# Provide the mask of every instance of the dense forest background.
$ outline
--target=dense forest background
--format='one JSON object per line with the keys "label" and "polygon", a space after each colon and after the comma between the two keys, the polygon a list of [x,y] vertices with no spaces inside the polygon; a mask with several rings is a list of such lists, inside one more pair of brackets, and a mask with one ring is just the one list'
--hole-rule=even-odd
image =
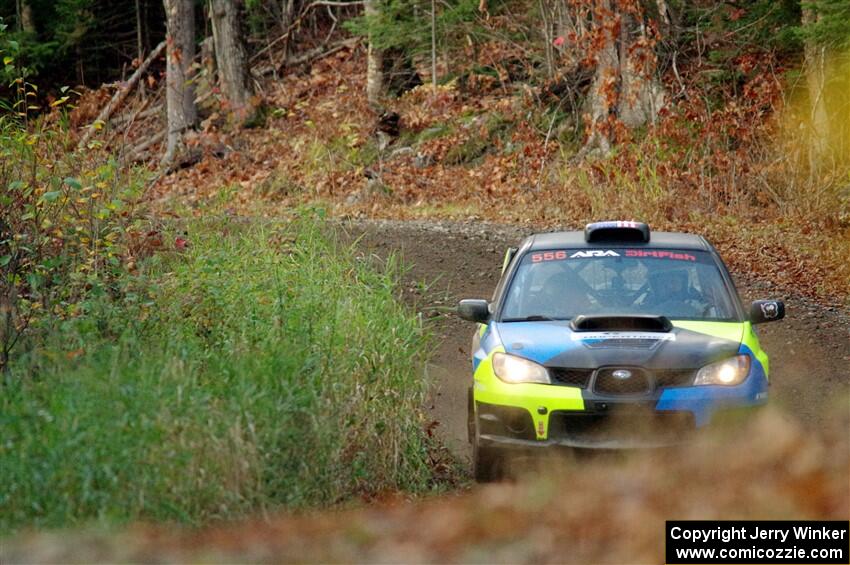
{"label": "dense forest background", "polygon": [[[214,84],[217,76],[230,103],[243,108],[253,94],[263,94],[262,80],[279,78],[320,56],[323,48],[339,46],[340,37],[363,37],[366,45],[366,91],[371,108],[384,110],[383,97],[399,95],[423,83],[458,85],[467,95],[481,94],[497,82],[504,94],[516,95],[519,88],[534,88],[538,107],[554,114],[570,115],[572,143],[581,141],[584,150],[609,154],[613,143],[628,138],[626,131],[654,124],[680,104],[704,103],[710,113],[737,97],[759,98],[774,109],[776,98],[808,97],[807,136],[823,138],[811,144],[817,154],[836,153],[829,124],[847,131],[835,117],[845,110],[826,93],[846,87],[846,50],[850,33],[850,7],[845,0],[758,0],[750,2],[651,0],[548,0],[513,2],[478,0],[314,0],[176,0],[163,3],[156,0],[2,0],[0,10],[6,28],[1,41],[9,63],[1,89],[13,98],[8,85],[18,72],[50,94],[61,87],[90,87],[126,80],[165,37],[169,24],[174,26],[172,55],[184,62],[188,90],[197,91],[204,76]],[[197,126],[195,94],[187,105],[186,126]],[[562,117],[553,115],[553,131],[562,135],[566,129]],[[165,71],[155,63],[151,75]],[[265,105],[261,95],[251,107]],[[177,10],[169,21],[168,6]],[[169,154],[176,141],[168,141]]]}
{"label": "dense forest background", "polygon": [[[688,98],[688,87],[697,82],[705,101],[716,108],[723,104],[723,95],[745,96],[744,88],[755,74],[769,72],[785,95],[807,86],[813,128],[827,129],[830,108],[823,93],[828,79],[836,81],[835,64],[850,38],[850,5],[844,0],[758,0],[750,2],[651,0],[548,0],[513,2],[494,0],[370,0],[366,1],[290,0],[183,0],[163,3],[157,0],[2,0],[0,14],[6,28],[1,41],[30,81],[44,88],[89,87],[126,79],[167,35],[167,6],[180,7],[173,26],[188,18],[191,55],[206,59],[207,69],[224,76],[233,50],[245,50],[243,67],[252,66],[255,77],[275,76],[300,55],[352,33],[368,39],[367,93],[374,108],[382,95],[396,96],[424,82],[446,84],[457,79],[472,92],[483,82],[498,80],[503,90],[520,84],[543,88],[540,104],[584,115],[582,127],[592,122],[585,141],[608,152],[617,124],[632,128],[657,123],[659,113]],[[218,11],[235,31],[236,41],[229,45],[225,36],[217,57],[212,55]],[[698,74],[687,76],[696,62]],[[246,90],[253,92],[250,81],[244,80]]]}
{"label": "dense forest background", "polygon": [[[373,0],[369,1],[237,0],[231,3],[244,23],[245,41],[252,55],[282,43],[292,53],[348,31],[364,35],[393,61],[386,68],[400,74],[416,72],[409,64],[422,64],[420,75],[428,73],[432,61],[439,66],[439,83],[464,75],[498,73],[500,65],[518,68],[541,83],[564,74],[565,62],[591,64],[605,47],[604,26],[618,32],[617,45],[634,55],[643,48],[656,59],[657,74],[663,75],[695,54],[706,58],[718,72],[712,81],[742,80],[733,68],[737,58],[746,53],[767,53],[779,57],[812,57],[805,49],[835,52],[846,46],[850,35],[850,7],[844,0],[756,0],[752,2],[600,0],[581,2],[573,0],[542,0],[538,2],[506,2],[495,0]],[[12,43],[21,63],[46,86],[96,86],[125,77],[166,35],[166,13],[160,0],[2,0],[0,14],[7,26],[3,41]],[[194,37],[198,43],[213,35],[210,15],[216,2],[194,1],[190,4],[196,21]],[[488,45],[516,46],[523,57],[512,60],[491,59],[491,68],[474,61]],[[419,77],[392,85],[396,91],[429,77]]]}

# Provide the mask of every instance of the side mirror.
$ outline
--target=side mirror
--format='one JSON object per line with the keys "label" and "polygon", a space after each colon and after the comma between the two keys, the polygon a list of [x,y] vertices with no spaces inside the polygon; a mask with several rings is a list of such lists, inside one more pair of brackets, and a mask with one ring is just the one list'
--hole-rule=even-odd
{"label": "side mirror", "polygon": [[457,308],[457,313],[462,319],[474,322],[485,323],[490,319],[489,301],[481,299],[466,299],[459,302]]}
{"label": "side mirror", "polygon": [[783,301],[779,300],[757,300],[752,303],[750,310],[750,320],[752,324],[758,324],[780,320],[784,318],[785,314],[785,307]]}

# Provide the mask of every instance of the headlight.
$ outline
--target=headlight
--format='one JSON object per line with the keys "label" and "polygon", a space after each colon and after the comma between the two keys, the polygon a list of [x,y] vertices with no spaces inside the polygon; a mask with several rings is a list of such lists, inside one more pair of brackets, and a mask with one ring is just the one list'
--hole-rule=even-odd
{"label": "headlight", "polygon": [[736,385],[741,383],[747,376],[749,372],[751,363],[749,355],[738,355],[728,359],[705,366],[700,369],[697,374],[694,383],[696,385]]}
{"label": "headlight", "polygon": [[509,383],[541,383],[550,384],[550,380],[548,372],[543,366],[523,358],[508,354],[502,353],[495,353],[493,357],[493,366],[496,376],[503,381]]}

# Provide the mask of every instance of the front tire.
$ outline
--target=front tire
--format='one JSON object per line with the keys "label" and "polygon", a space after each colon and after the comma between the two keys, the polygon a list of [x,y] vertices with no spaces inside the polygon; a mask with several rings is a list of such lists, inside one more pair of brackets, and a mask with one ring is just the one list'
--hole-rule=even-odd
{"label": "front tire", "polygon": [[482,446],[476,425],[476,433],[473,442],[472,467],[473,475],[476,482],[481,483],[493,482],[498,480],[501,476],[503,461],[503,457],[496,449],[486,446]]}

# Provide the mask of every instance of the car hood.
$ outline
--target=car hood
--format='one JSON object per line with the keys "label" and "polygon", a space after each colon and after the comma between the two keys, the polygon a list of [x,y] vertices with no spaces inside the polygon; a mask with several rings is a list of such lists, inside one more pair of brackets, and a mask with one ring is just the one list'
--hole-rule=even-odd
{"label": "car hood", "polygon": [[638,366],[650,369],[682,369],[697,368],[733,355],[739,351],[745,324],[734,322],[673,322],[674,328],[669,332],[617,331],[595,332],[574,332],[567,321],[548,322],[504,322],[495,324],[495,330],[506,352],[527,358],[549,367],[581,368],[590,369],[609,365]]}

